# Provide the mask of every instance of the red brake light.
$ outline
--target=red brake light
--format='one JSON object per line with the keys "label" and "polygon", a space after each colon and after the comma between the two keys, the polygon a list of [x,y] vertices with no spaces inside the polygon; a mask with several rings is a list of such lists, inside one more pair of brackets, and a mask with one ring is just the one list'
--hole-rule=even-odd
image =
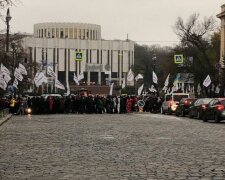
{"label": "red brake light", "polygon": [[189,104],[187,100],[185,100],[184,103],[186,105],[188,105]]}
{"label": "red brake light", "polygon": [[224,106],[222,105],[218,105],[217,108],[217,110],[221,111],[224,110]]}
{"label": "red brake light", "polygon": [[173,105],[173,101],[171,99],[169,102],[170,107],[171,106]]}

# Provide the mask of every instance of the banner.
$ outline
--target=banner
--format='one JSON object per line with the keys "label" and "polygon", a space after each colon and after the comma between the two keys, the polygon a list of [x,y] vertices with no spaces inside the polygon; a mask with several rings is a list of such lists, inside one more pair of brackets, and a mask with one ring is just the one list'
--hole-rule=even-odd
{"label": "banner", "polygon": [[74,74],[74,80],[77,85],[79,85],[79,81],[75,73]]}
{"label": "banner", "polygon": [[52,67],[48,66],[47,69],[47,74],[52,77],[55,78],[56,78],[56,74],[53,70]]}
{"label": "banner", "polygon": [[59,80],[55,80],[55,87],[60,89],[65,90],[65,87]]}
{"label": "banner", "polygon": [[19,69],[17,67],[14,72],[14,75],[17,80],[22,81],[23,79],[23,78],[22,74],[21,74]]}
{"label": "banner", "polygon": [[136,81],[140,80],[138,79],[143,79],[143,76],[140,74],[138,74],[135,78]]}
{"label": "banner", "polygon": [[27,72],[25,67],[20,63],[19,64],[19,69],[21,74],[26,75],[27,75]]}
{"label": "banner", "polygon": [[113,82],[110,86],[110,90],[109,95],[112,95],[113,91],[113,88],[114,84]]}
{"label": "banner", "polygon": [[134,79],[134,75],[131,69],[130,69],[127,75],[127,81],[133,81]]}
{"label": "banner", "polygon": [[153,77],[152,75],[153,81],[153,83],[158,84],[158,80],[157,76],[153,70]]}
{"label": "banner", "polygon": [[138,96],[140,96],[143,90],[144,84],[143,84],[139,87],[138,92]]}
{"label": "banner", "polygon": [[207,87],[211,84],[211,79],[209,75],[208,75],[204,81],[203,84],[206,88]]}

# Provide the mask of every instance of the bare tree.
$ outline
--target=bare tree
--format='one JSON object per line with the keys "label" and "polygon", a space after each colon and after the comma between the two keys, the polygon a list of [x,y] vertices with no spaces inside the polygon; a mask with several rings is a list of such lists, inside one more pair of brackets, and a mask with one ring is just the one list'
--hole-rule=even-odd
{"label": "bare tree", "polygon": [[212,17],[207,18],[205,17],[201,22],[199,19],[199,14],[195,13],[196,14],[191,15],[187,21],[188,22],[184,23],[183,19],[179,16],[175,24],[174,29],[175,32],[178,36],[183,44],[188,44],[197,48],[202,55],[205,62],[201,64],[207,65],[206,66],[207,70],[209,70],[212,66],[212,62],[208,55],[207,54],[207,50],[210,44],[209,39],[211,33],[215,31],[216,27],[215,19]]}

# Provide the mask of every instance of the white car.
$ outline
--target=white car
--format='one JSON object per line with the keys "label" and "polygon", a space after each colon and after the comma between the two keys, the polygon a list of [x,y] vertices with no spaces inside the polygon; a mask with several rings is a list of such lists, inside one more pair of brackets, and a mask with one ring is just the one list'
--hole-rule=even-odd
{"label": "white car", "polygon": [[165,97],[165,98],[162,104],[161,109],[161,114],[165,114],[166,113],[171,114],[175,112],[180,100],[183,98],[189,98],[190,95],[186,93],[174,93],[170,94],[166,94]]}

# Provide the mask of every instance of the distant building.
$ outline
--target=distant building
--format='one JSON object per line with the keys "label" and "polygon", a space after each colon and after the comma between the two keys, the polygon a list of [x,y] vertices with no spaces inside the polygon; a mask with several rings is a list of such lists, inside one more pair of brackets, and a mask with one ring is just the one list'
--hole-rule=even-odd
{"label": "distant building", "polygon": [[113,82],[118,86],[122,84],[122,79],[126,77],[128,71],[134,64],[134,42],[129,40],[103,40],[101,36],[101,26],[93,24],[79,23],[40,23],[34,25],[34,33],[33,37],[28,37],[24,39],[24,45],[30,54],[30,58],[33,63],[40,64],[41,69],[46,71],[47,66],[52,66],[54,70],[57,74],[58,78],[64,85],[68,84],[75,87],[75,83],[73,79],[75,73],[77,76],[80,72],[84,72],[83,84],[88,85],[105,85],[109,82]]}
{"label": "distant building", "polygon": [[220,57],[220,61],[222,65],[222,61],[225,57],[225,4],[221,6],[221,13],[216,16],[221,19],[221,42]]}

